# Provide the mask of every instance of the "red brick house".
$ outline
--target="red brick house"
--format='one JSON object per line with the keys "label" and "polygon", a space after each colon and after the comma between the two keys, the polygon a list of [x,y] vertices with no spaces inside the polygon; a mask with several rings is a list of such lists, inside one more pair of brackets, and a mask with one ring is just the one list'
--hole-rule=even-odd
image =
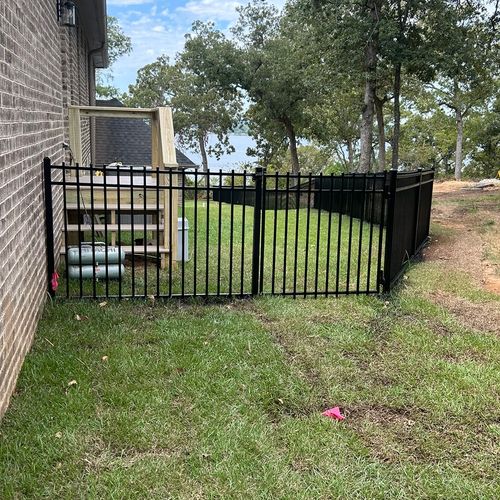
{"label": "red brick house", "polygon": [[[106,36],[106,0],[0,0],[0,417],[6,409],[25,355],[29,349],[46,296],[45,228],[44,224],[42,159],[48,155],[56,164],[64,159],[63,143],[68,142],[68,105],[95,105],[95,68],[105,67],[107,63]],[[83,123],[83,150],[85,161],[90,161],[92,156],[92,132],[90,123]]]}

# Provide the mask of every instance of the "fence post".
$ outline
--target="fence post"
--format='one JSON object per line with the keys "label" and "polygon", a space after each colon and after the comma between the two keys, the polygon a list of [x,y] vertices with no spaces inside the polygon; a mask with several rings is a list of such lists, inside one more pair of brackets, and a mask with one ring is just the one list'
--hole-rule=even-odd
{"label": "fence post", "polygon": [[415,206],[415,218],[414,237],[414,241],[413,250],[412,254],[415,255],[418,245],[419,247],[419,242],[417,241],[418,237],[419,219],[420,207],[421,191],[422,177],[422,173],[423,169],[418,167],[419,178],[419,182]]}
{"label": "fence post", "polygon": [[253,232],[253,242],[252,265],[252,295],[258,295],[260,287],[259,274],[260,274],[261,232],[262,204],[264,168],[260,167],[257,167],[254,175],[255,187],[254,217]]}
{"label": "fence post", "polygon": [[265,254],[265,233],[266,213],[267,203],[268,205],[266,168],[264,167],[262,171],[262,183],[261,190],[262,188],[261,204],[261,227],[260,250],[260,257],[259,283],[259,294],[263,293],[264,270]]}
{"label": "fence post", "polygon": [[391,287],[391,275],[392,249],[393,243],[394,223],[395,205],[396,195],[397,179],[398,169],[390,169],[389,185],[389,190],[386,196],[388,198],[387,211],[386,234],[383,278],[383,289],[384,293],[389,292]]}
{"label": "fence post", "polygon": [[430,226],[431,210],[432,206],[433,192],[435,177],[435,166],[431,166],[432,176],[432,180],[429,197],[430,195],[429,202],[429,215],[426,221],[426,237],[427,241],[429,241],[430,235]]}
{"label": "fence post", "polygon": [[51,162],[50,158],[45,157],[43,161],[44,185],[45,218],[46,236],[46,247],[47,269],[47,288],[48,292],[51,297],[55,297],[55,290],[52,284],[52,279],[55,269],[54,246],[53,221],[53,206],[52,193],[51,170]]}

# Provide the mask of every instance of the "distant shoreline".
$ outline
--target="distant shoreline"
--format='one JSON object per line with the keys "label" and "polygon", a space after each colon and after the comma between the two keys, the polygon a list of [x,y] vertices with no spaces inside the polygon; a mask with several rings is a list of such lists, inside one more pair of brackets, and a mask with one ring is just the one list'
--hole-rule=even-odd
{"label": "distant shoreline", "polygon": [[[229,140],[231,144],[235,149],[234,153],[224,155],[218,160],[214,157],[209,157],[208,162],[210,170],[218,171],[219,170],[228,171],[241,169],[242,164],[256,163],[257,158],[246,154],[247,149],[255,147],[255,140],[250,136],[241,132],[237,132],[229,134]],[[186,155],[196,164],[201,166],[201,157],[198,153],[188,150],[184,150],[181,148]],[[209,140],[209,145],[215,143],[215,136],[212,136]]]}

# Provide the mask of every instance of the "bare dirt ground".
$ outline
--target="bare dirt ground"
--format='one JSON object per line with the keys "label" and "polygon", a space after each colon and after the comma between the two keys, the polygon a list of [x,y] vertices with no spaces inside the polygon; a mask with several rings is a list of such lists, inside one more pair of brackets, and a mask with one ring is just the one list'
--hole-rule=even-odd
{"label": "bare dirt ground", "polygon": [[[425,260],[438,261],[445,268],[454,272],[458,271],[466,273],[477,286],[494,294],[500,295],[500,188],[487,188],[483,190],[471,189],[472,183],[451,181],[435,183],[433,200],[432,223],[436,230],[430,246],[425,254]],[[497,301],[479,303],[470,301],[442,291],[432,293],[432,299],[458,316],[465,323],[476,328],[500,333],[500,313]]]}

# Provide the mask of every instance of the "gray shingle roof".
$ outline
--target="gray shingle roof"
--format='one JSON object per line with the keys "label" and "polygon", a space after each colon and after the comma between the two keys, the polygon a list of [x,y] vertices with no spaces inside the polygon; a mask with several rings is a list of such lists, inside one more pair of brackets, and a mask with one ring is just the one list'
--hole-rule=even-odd
{"label": "gray shingle roof", "polygon": [[[138,119],[97,117],[95,121],[95,164],[106,164],[119,161],[127,165],[151,165],[151,126],[147,121]],[[176,156],[177,162],[181,168],[194,168],[198,166],[176,147]],[[122,102],[115,98],[110,100],[96,100],[96,106],[102,106],[123,107]]]}

